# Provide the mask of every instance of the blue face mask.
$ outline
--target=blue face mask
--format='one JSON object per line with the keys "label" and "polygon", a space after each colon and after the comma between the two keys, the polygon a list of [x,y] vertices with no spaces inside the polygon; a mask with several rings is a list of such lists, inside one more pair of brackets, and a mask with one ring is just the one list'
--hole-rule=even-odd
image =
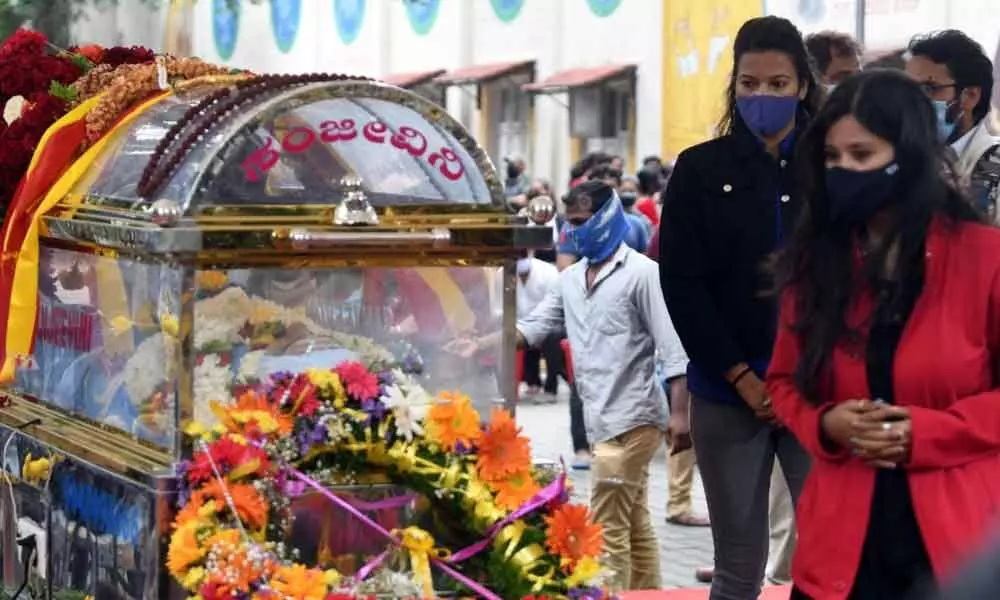
{"label": "blue face mask", "polygon": [[950,139],[957,125],[957,118],[949,123],[949,117],[950,102],[942,100],[932,100],[936,112],[939,140],[945,142]]}
{"label": "blue face mask", "polygon": [[613,193],[612,199],[600,210],[588,219],[585,223],[571,229],[569,233],[579,255],[585,257],[591,262],[602,262],[608,259],[618,248],[624,240],[629,231],[629,224],[623,208],[617,194]]}
{"label": "blue face mask", "polygon": [[794,119],[800,101],[797,96],[752,95],[744,97],[736,97],[736,103],[737,109],[742,119],[752,133],[760,137],[772,137],[788,125]]}

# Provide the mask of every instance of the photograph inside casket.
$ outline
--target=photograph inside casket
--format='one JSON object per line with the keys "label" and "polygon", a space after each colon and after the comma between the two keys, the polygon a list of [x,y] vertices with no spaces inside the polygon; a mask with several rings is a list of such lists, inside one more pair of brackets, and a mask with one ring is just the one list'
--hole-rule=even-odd
{"label": "photograph inside casket", "polygon": [[571,503],[563,469],[538,469],[514,416],[514,261],[552,240],[553,202],[542,196],[519,215],[507,204],[497,172],[478,144],[441,108],[411,92],[370,80],[338,75],[258,75],[135,48],[82,47],[56,52],[39,33],[20,31],[0,47],[0,68],[32,69],[33,76],[0,84],[11,118],[0,131],[0,157],[10,168],[0,186],[4,223],[0,288],[0,432],[4,441],[2,531],[21,535],[0,545],[3,589],[33,597],[326,599],[363,597],[608,598],[601,535],[586,507]]}

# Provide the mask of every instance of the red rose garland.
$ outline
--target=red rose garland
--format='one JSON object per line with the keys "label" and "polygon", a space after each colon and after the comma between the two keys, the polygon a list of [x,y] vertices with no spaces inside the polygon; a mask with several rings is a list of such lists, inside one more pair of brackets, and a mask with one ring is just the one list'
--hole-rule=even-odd
{"label": "red rose garland", "polygon": [[97,64],[119,65],[152,62],[156,56],[151,50],[136,46],[105,49],[95,46],[75,48],[70,51],[54,51],[44,34],[20,28],[0,46],[0,111],[13,97],[22,96],[25,101],[20,117],[8,124],[0,118],[0,217],[5,213],[45,131],[69,111],[71,94],[66,92],[68,86],[77,80]]}

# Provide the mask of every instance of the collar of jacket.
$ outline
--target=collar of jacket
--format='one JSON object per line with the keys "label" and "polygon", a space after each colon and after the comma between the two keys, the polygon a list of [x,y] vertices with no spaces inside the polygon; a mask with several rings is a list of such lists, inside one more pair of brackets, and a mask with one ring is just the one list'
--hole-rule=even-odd
{"label": "collar of jacket", "polygon": [[[736,151],[741,157],[758,156],[770,156],[766,153],[764,142],[749,130],[741,118],[737,114],[734,119],[731,135]],[[780,158],[790,159],[793,154],[795,142],[803,128],[799,123],[782,141],[779,145]],[[801,112],[796,119],[801,119]]]}

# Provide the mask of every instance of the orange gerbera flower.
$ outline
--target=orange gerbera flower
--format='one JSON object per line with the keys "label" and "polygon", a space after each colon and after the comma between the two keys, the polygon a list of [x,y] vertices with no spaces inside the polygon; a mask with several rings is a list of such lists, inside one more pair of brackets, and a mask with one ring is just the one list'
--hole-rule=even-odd
{"label": "orange gerbera flower", "polygon": [[574,564],[583,558],[597,558],[603,549],[602,532],[602,527],[592,521],[590,511],[586,506],[577,504],[564,504],[554,510],[550,516],[544,517],[548,527],[546,545],[551,552]]}
{"label": "orange gerbera flower", "polygon": [[481,437],[478,446],[477,466],[481,477],[488,481],[499,480],[516,473],[529,471],[531,466],[531,455],[529,442],[525,437],[520,435],[521,430],[507,411],[495,407],[492,412],[490,424]]}
{"label": "orange gerbera flower", "polygon": [[270,584],[273,589],[282,597],[297,600],[325,600],[328,589],[326,581],[326,573],[317,569],[309,569],[300,563],[295,565],[282,567],[276,570]]}
{"label": "orange gerbera flower", "polygon": [[519,508],[541,490],[538,485],[531,476],[530,469],[509,474],[504,478],[489,482],[490,487],[496,492],[496,504],[501,508],[512,511]]}
{"label": "orange gerbera flower", "polygon": [[206,551],[198,542],[196,525],[192,523],[177,530],[171,537],[168,552],[167,568],[175,578],[182,579],[184,575],[191,566],[197,564],[206,555]]}
{"label": "orange gerbera flower", "polygon": [[268,520],[269,504],[251,484],[228,483],[225,489],[217,479],[205,485],[193,494],[191,503],[198,503],[202,504],[209,499],[215,500],[218,506],[229,506],[224,491],[228,490],[240,519],[250,528],[259,530],[266,526]]}
{"label": "orange gerbera flower", "polygon": [[449,451],[455,451],[459,445],[470,448],[479,440],[481,433],[479,416],[468,397],[459,393],[441,392],[438,397],[441,401],[433,404],[428,411],[425,421],[425,430],[429,439],[439,444]]}
{"label": "orange gerbera flower", "polygon": [[244,393],[237,399],[235,403],[224,405],[214,402],[209,403],[213,413],[226,430],[236,433],[243,433],[253,430],[267,434],[289,435],[292,431],[294,426],[293,418],[282,413],[279,407],[270,401],[263,395],[251,390]]}

